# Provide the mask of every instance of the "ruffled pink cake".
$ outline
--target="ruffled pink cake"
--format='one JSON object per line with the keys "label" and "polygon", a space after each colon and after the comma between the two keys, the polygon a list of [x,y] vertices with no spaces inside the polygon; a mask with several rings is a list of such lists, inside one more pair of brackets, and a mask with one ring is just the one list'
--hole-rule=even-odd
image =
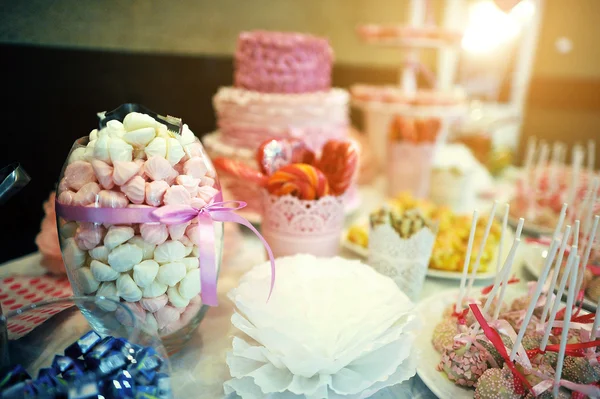
{"label": "ruffled pink cake", "polygon": [[[326,141],[333,139],[344,139],[349,137],[348,94],[345,90],[331,87],[331,73],[333,52],[327,40],[319,37],[296,33],[255,31],[240,33],[235,58],[234,87],[221,87],[212,100],[216,113],[218,130],[204,137],[204,144],[211,157],[227,157],[242,161],[257,170],[256,151],[263,141],[273,138],[299,138],[306,142],[309,147],[318,153]],[[257,189],[244,182],[225,177],[221,182],[226,193],[230,192],[232,197],[249,202],[248,211],[260,212],[260,196]]]}

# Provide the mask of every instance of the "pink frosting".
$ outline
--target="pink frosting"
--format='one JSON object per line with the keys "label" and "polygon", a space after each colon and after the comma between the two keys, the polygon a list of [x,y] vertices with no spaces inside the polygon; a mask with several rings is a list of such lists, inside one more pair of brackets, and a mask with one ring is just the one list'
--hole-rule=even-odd
{"label": "pink frosting", "polygon": [[239,35],[235,59],[235,86],[255,91],[274,93],[301,93],[328,90],[331,85],[331,72],[333,57],[333,52],[327,39],[296,33],[254,31],[252,32],[243,32]]}
{"label": "pink frosting", "polygon": [[234,146],[255,149],[262,141],[272,138],[301,138],[313,149],[318,151],[328,139],[341,139],[347,137],[349,124],[348,109],[349,94],[343,89],[332,89],[326,92],[299,94],[273,94],[252,92],[247,90],[225,87],[220,89],[213,99],[213,104],[217,114],[218,126],[223,138],[223,142]]}

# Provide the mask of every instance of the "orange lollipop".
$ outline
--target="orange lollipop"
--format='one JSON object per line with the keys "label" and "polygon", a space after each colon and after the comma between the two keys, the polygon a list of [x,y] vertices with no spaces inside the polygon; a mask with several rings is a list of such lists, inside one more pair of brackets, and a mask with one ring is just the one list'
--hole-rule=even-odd
{"label": "orange lollipop", "polygon": [[331,191],[333,195],[340,195],[344,193],[351,184],[358,166],[359,154],[357,146],[352,141],[342,141],[330,140],[324,145],[321,158],[318,164],[319,168],[327,178]]}
{"label": "orange lollipop", "polygon": [[323,173],[312,165],[299,163],[287,165],[281,168],[269,177],[267,185],[267,189],[271,194],[279,196],[290,195],[297,197],[303,200],[314,200],[329,194],[329,187],[327,179]]}
{"label": "orange lollipop", "polygon": [[222,157],[218,157],[213,160],[214,167],[221,172],[231,175],[237,178],[264,186],[266,183],[266,176],[246,165],[238,161]]}

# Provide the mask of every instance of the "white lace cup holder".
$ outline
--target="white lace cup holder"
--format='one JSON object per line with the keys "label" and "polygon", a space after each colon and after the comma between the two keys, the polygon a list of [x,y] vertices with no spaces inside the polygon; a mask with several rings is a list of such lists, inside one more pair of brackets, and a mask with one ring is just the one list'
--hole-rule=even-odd
{"label": "white lace cup holder", "polygon": [[263,190],[263,213],[261,225],[261,232],[269,244],[276,257],[286,256],[303,253],[327,257],[337,255],[339,248],[339,242],[344,222],[344,196],[326,196],[316,200],[301,200],[290,195],[282,196],[271,195]]}
{"label": "white lace cup holder", "polygon": [[390,224],[382,224],[371,228],[369,234],[369,265],[382,274],[391,278],[404,293],[413,301],[418,299],[425,279],[437,232],[437,225],[433,225],[432,229],[425,227],[407,239],[401,238]]}
{"label": "white lace cup holder", "polygon": [[387,172],[388,192],[392,197],[402,192],[409,192],[414,196],[418,198],[424,198],[429,195],[430,177],[435,147],[433,143],[429,144],[418,144],[402,142],[390,142],[388,152]]}
{"label": "white lace cup holder", "polygon": [[471,197],[474,198],[476,193],[473,187],[474,179],[475,175],[472,170],[464,170],[454,167],[449,168],[435,168],[431,171],[430,190],[430,199],[436,204],[449,206],[453,208],[457,207],[464,202],[471,202]]}

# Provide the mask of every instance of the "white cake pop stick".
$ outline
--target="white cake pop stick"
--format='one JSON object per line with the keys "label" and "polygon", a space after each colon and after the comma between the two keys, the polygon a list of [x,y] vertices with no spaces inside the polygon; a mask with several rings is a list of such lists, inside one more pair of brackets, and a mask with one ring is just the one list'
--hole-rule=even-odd
{"label": "white cake pop stick", "polygon": [[598,335],[598,330],[600,327],[600,303],[599,301],[596,308],[595,317],[593,325],[591,332],[590,340],[592,341],[595,340]]}
{"label": "white cake pop stick", "polygon": [[459,295],[458,296],[455,309],[457,311],[462,308],[462,302],[464,297],[464,293],[468,272],[468,268],[470,261],[472,249],[473,242],[478,218],[478,211],[474,209],[471,228],[469,238],[467,249],[465,257],[461,279]]}
{"label": "white cake pop stick", "polygon": [[[497,305],[494,312],[493,320],[497,320],[503,303],[506,290],[508,285],[508,281],[514,260],[516,252],[520,243],[520,238],[516,238],[513,242],[513,246],[506,261],[506,266],[508,266],[504,272],[502,283],[500,289],[500,293],[497,301]],[[491,304],[495,295],[494,296],[490,296],[485,305]]]}
{"label": "white cake pop stick", "polygon": [[496,209],[498,202],[494,201],[492,208],[490,212],[487,224],[484,233],[484,235],[479,246],[477,255],[474,266],[473,266],[468,284],[465,295],[468,297],[473,286],[478,269],[479,269],[481,258],[483,254],[485,247],[492,225],[494,221]]}
{"label": "white cake pop stick", "polygon": [[[584,214],[585,218],[582,225],[586,234],[586,243],[591,231],[592,224],[592,220],[594,212],[595,205],[597,198],[597,193],[600,186],[600,179],[597,177],[593,179],[592,190],[590,194],[587,199],[585,206]],[[582,250],[583,253],[583,247]]]}
{"label": "white cake pop stick", "polygon": [[547,293],[547,298],[543,310],[541,320],[540,318],[541,323],[544,323],[548,314],[550,307],[550,297],[554,291],[560,270],[562,266],[562,262],[571,231],[571,226],[567,224],[562,240],[561,245],[555,265],[551,282],[548,288]]}
{"label": "white cake pop stick", "polygon": [[504,214],[502,224],[502,228],[499,241],[497,257],[496,268],[496,274],[494,282],[494,285],[498,284],[501,279],[501,271],[503,250],[504,238],[505,232],[507,231],[509,211],[510,211],[510,205],[506,202],[504,209]]}
{"label": "white cake pop stick", "polygon": [[545,282],[549,273],[550,268],[555,257],[557,251],[561,241],[557,239],[553,239],[539,279],[531,299],[521,328],[520,329],[511,353],[510,360],[512,361],[516,358],[517,351],[520,346],[525,333],[526,328],[529,323],[534,311],[543,287],[543,282]]}
{"label": "white cake pop stick", "polygon": [[540,344],[540,349],[544,351],[548,342],[549,337],[553,324],[555,320],[558,309],[561,303],[561,301],[570,272],[574,266],[576,256],[577,248],[572,245],[567,262],[567,263],[560,281],[558,290],[549,315],[549,319],[546,325],[544,335]]}
{"label": "white cake pop stick", "polygon": [[578,146],[574,146],[572,153],[572,163],[571,176],[568,194],[567,202],[571,207],[572,212],[576,210],[573,207],[577,191],[579,184],[580,173],[582,161],[583,160],[582,149]]}
{"label": "white cake pop stick", "polygon": [[594,218],[593,225],[589,237],[585,243],[586,247],[581,264],[581,268],[577,282],[577,292],[578,294],[583,282],[586,268],[588,263],[595,238],[600,218],[597,214]]}
{"label": "white cake pop stick", "polygon": [[[533,164],[534,158],[536,151],[536,141],[537,141],[535,136],[530,136],[527,143],[525,161],[524,160],[525,183],[529,183],[530,178],[531,168]],[[525,185],[528,186],[528,184]]]}
{"label": "white cake pop stick", "polygon": [[563,203],[559,217],[555,230],[553,234],[553,238],[557,238],[562,228],[566,215],[566,213],[568,205],[567,203]]}
{"label": "white cake pop stick", "polygon": [[573,229],[574,233],[572,240],[572,244],[570,245],[577,247],[578,249],[579,242],[580,222],[581,221],[577,220],[575,221],[574,230]]}
{"label": "white cake pop stick", "polygon": [[593,175],[595,167],[595,142],[594,140],[590,140],[589,139],[587,148],[588,152],[587,157],[587,166],[590,176]]}
{"label": "white cake pop stick", "polygon": [[[567,297],[567,301],[565,315],[563,322],[560,344],[557,360],[553,390],[553,394],[556,399],[558,396],[560,384],[559,383],[561,378],[565,355],[567,340],[568,342],[568,335],[572,313],[573,304],[576,293],[577,271],[579,267],[574,267],[571,272]],[[576,266],[579,262],[579,256],[577,256],[575,262]]]}
{"label": "white cake pop stick", "polygon": [[548,179],[549,183],[549,188],[548,197],[550,197],[557,191],[558,187],[558,183],[557,174],[560,163],[561,149],[561,143],[557,141],[553,143],[552,147],[550,167]]}

